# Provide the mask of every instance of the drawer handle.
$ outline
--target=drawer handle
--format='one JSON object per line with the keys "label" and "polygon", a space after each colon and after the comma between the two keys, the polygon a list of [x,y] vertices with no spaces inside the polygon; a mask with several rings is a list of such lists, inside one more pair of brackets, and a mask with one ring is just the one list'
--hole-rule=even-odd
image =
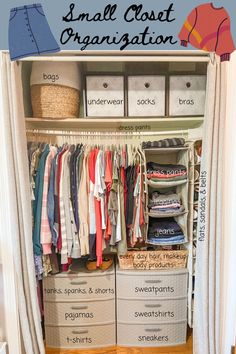
{"label": "drawer handle", "polygon": [[87,281],[77,281],[79,282],[74,281],[73,283],[73,281],[69,284],[74,285],[83,285],[87,284]]}
{"label": "drawer handle", "polygon": [[107,83],[103,83],[103,87],[106,88],[108,88],[109,85]]}
{"label": "drawer handle", "polygon": [[74,310],[84,310],[88,308],[88,306],[72,306],[71,309]]}
{"label": "drawer handle", "polygon": [[190,88],[191,87],[191,83],[189,82],[187,82],[186,85],[187,88]]}
{"label": "drawer handle", "polygon": [[161,280],[145,280],[145,283],[151,284],[160,283],[163,281]]}
{"label": "drawer handle", "polygon": [[150,83],[147,82],[144,84],[145,88],[149,88],[150,87]]}
{"label": "drawer handle", "polygon": [[146,332],[160,332],[163,330],[159,328],[154,328],[152,329],[145,329]]}
{"label": "drawer handle", "polygon": [[145,304],[145,307],[148,308],[159,308],[163,306],[160,304]]}
{"label": "drawer handle", "polygon": [[87,334],[88,332],[88,330],[83,330],[79,331],[72,331],[72,334]]}

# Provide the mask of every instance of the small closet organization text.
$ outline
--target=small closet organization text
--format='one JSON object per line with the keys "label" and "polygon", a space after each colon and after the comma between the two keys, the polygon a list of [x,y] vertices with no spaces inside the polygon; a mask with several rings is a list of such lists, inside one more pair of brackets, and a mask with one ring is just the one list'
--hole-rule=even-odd
{"label": "small closet organization text", "polygon": [[[161,245],[174,245],[184,243],[185,239],[182,229],[173,217],[184,212],[181,198],[174,188],[169,187],[169,182],[187,181],[187,169],[184,165],[159,164],[155,162],[146,163],[145,150],[146,145],[136,147],[130,144],[117,146],[72,144],[66,144],[59,146],[36,142],[28,142],[28,153],[32,194],[33,226],[33,243],[35,259],[36,272],[39,279],[51,273],[55,274],[61,271],[67,271],[72,260],[86,256],[92,260],[96,260],[98,268],[103,263],[103,253],[115,252],[119,255],[127,254],[127,249],[137,246],[142,247]],[[161,191],[153,188],[147,199],[147,181],[166,183],[167,190]],[[147,228],[147,216],[150,211],[152,217]],[[179,144],[184,144],[184,139],[177,139]]]}
{"label": "small closet organization text", "polygon": [[[160,24],[172,22],[176,20],[173,16],[174,8],[173,10],[173,2],[166,8],[161,11],[154,10],[148,11],[144,10],[144,5],[140,4],[139,5],[133,4],[126,8],[122,17],[116,3],[115,5],[108,4],[102,11],[95,14],[82,12],[80,13],[76,13],[75,4],[71,2],[69,12],[61,18],[64,22],[69,23],[79,22],[80,27],[83,22],[91,23],[108,22],[113,23],[115,29],[115,21],[127,23],[153,21]],[[115,32],[114,34],[104,35],[93,35],[87,34],[82,36],[80,31],[75,30],[73,27],[67,27],[62,31],[60,39],[61,44],[64,45],[71,41],[81,45],[81,50],[85,50],[89,46],[105,44],[110,45],[119,45],[120,50],[123,50],[129,46],[137,45],[152,45],[169,44],[173,45],[177,43],[177,40],[171,35],[158,34],[152,31],[150,27],[147,26],[134,36],[127,32],[123,33]]]}

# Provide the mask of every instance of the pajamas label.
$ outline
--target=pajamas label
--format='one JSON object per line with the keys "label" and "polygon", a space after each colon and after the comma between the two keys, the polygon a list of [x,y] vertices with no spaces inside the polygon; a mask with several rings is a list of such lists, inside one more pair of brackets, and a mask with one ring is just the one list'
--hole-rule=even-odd
{"label": "pajamas label", "polygon": [[92,313],[86,312],[66,312],[64,315],[66,321],[75,321],[77,319],[92,319],[94,318],[94,314],[91,312]]}

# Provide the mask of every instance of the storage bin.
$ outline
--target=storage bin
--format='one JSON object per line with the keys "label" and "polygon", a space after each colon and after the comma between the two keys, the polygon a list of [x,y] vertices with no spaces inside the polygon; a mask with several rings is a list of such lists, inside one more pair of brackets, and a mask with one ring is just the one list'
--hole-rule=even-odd
{"label": "storage bin", "polygon": [[168,298],[185,297],[187,292],[188,273],[187,269],[175,270],[165,271],[167,270],[157,271],[127,270],[122,270],[118,269],[116,278],[117,290],[117,298],[122,299],[157,299]]}
{"label": "storage bin", "polygon": [[45,330],[47,347],[62,348],[70,348],[74,349],[89,348],[96,348],[110,346],[114,346],[116,343],[116,326],[114,322],[109,324],[94,325],[82,326],[63,326],[59,327],[53,326],[45,326]]}
{"label": "storage bin", "polygon": [[[187,297],[183,298],[154,300],[147,299],[143,300],[117,300],[117,322],[124,322],[136,324],[139,323],[152,323],[154,322],[163,323],[181,320],[186,320],[187,316]],[[128,311],[124,311],[125,308]]]}
{"label": "storage bin", "polygon": [[46,302],[44,303],[45,325],[56,325],[60,326],[77,325],[83,325],[88,324],[92,325],[109,322],[115,321],[115,299],[111,300],[98,300],[79,302]]}
{"label": "storage bin", "polygon": [[86,115],[89,117],[119,117],[124,116],[124,76],[111,76],[113,75],[100,76],[88,75],[86,78]]}
{"label": "storage bin", "polygon": [[126,346],[150,347],[167,346],[182,344],[186,343],[187,327],[187,322],[185,321],[176,322],[161,324],[157,322],[159,321],[155,321],[151,324],[140,324],[118,323],[117,326],[117,345]]}
{"label": "storage bin", "polygon": [[206,75],[179,75],[177,76],[170,76],[169,87],[169,116],[200,116],[204,115],[205,106],[206,84]]}
{"label": "storage bin", "polygon": [[75,118],[79,116],[80,92],[80,87],[81,83],[79,67],[77,63],[49,62],[33,62],[30,82],[31,88],[31,100],[33,113],[33,117],[40,118],[54,118],[58,119]]}
{"label": "storage bin", "polygon": [[106,299],[113,299],[115,295],[115,279],[114,268],[112,268],[106,271],[107,272],[98,271],[91,273],[85,271],[78,274],[63,274],[63,273],[53,276],[44,278],[43,283],[44,301],[69,301],[73,302],[78,301]]}
{"label": "storage bin", "polygon": [[128,76],[128,116],[141,116],[145,117],[154,116],[156,117],[165,115],[165,76],[156,76],[158,75],[148,76],[150,75],[145,76],[139,75],[141,76]]}

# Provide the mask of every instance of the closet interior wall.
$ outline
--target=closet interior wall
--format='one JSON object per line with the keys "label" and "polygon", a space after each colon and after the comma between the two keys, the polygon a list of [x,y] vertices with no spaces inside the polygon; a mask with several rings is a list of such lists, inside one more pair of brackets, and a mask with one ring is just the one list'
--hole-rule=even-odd
{"label": "closet interior wall", "polygon": [[[180,137],[184,137],[189,146],[189,150],[180,152],[176,155],[166,153],[165,155],[147,155],[147,161],[156,161],[159,163],[177,163],[186,165],[189,169],[191,166],[194,150],[193,144],[195,140],[201,139],[204,117],[169,117],[169,110],[168,79],[170,75],[205,75],[207,70],[207,60],[201,61],[197,55],[195,60],[181,62],[180,56],[176,62],[167,60],[158,62],[150,60],[142,61],[143,52],[134,61],[126,60],[124,55],[124,61],[119,61],[114,57],[110,56],[108,62],[105,56],[103,61],[100,56],[98,61],[86,61],[84,56],[79,64],[82,75],[82,83],[80,111],[78,119],[68,119],[64,120],[54,119],[41,119],[37,117],[33,118],[30,94],[30,76],[33,59],[22,62],[22,80],[24,95],[24,101],[27,135],[28,141],[43,141],[55,144],[71,143],[104,144],[122,144],[127,143],[137,146],[143,141],[152,141],[165,138]],[[165,75],[166,81],[165,117],[135,117],[109,118],[105,117],[95,118],[86,117],[84,100],[83,100],[85,88],[85,78],[86,74],[98,74],[103,75],[108,74],[115,75],[119,74],[124,75],[126,81],[128,75]],[[187,199],[187,191],[183,186],[179,186],[177,190],[183,197],[184,208],[190,212],[180,217],[181,225],[188,225],[184,232],[188,243],[186,246],[189,252],[188,269],[189,273],[189,283],[192,284],[193,269],[192,265],[193,249],[193,237],[191,219],[192,215],[189,209],[189,202]],[[192,287],[190,284],[188,290],[188,324],[192,328]],[[190,172],[189,177],[189,186],[194,182],[194,177]],[[125,92],[125,112],[127,112],[127,92]],[[79,56],[77,56],[75,61],[79,61]]]}

